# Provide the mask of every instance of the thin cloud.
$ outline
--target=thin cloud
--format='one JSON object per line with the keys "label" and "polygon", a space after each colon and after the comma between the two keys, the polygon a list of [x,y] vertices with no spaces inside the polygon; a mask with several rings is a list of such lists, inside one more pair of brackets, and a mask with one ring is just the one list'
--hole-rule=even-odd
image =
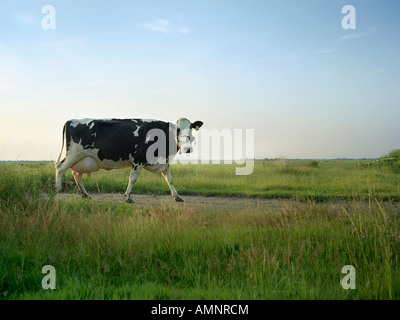
{"label": "thin cloud", "polygon": [[151,23],[147,23],[143,25],[144,28],[152,31],[165,33],[169,33],[173,32],[171,30],[170,21],[166,19],[161,19],[154,17],[154,19]]}
{"label": "thin cloud", "polygon": [[321,50],[314,52],[314,55],[329,54],[333,52],[333,50],[329,49],[325,49]]}
{"label": "thin cloud", "polygon": [[165,33],[165,34],[176,33],[185,34],[189,34],[193,32],[193,29],[189,27],[182,22],[181,21],[177,22],[174,21],[174,19],[170,19],[160,18],[153,16],[153,21],[146,23],[145,22],[142,26],[143,28],[151,31]]}
{"label": "thin cloud", "polygon": [[370,34],[370,32],[365,32],[363,33],[353,33],[346,35],[345,35],[340,38],[345,40],[348,39],[353,39],[362,37],[366,36]]}

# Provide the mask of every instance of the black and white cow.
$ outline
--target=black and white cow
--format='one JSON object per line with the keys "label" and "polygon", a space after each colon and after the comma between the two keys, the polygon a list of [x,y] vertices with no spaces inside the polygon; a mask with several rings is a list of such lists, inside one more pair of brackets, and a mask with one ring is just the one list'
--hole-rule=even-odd
{"label": "black and white cow", "polygon": [[[125,195],[125,200],[132,203],[130,196],[133,186],[143,168],[153,173],[161,173],[165,179],[175,200],[179,202],[183,201],[174,187],[171,173],[169,167],[169,163],[179,150],[185,153],[191,152],[193,139],[192,128],[197,130],[204,124],[200,121],[192,122],[185,118],[180,118],[176,124],[157,120],[139,119],[92,119],[70,120],[65,123],[63,130],[63,139],[61,151],[56,164],[56,189],[61,192],[62,178],[66,170],[70,168],[83,197],[90,197],[83,185],[82,178],[84,173],[89,175],[101,169],[110,170],[132,167],[128,185]],[[66,156],[60,163],[60,160],[64,145],[66,141]]]}

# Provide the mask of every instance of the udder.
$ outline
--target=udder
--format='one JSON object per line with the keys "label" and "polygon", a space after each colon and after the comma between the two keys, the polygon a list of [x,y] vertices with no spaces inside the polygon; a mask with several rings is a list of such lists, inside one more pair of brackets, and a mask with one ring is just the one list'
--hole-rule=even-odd
{"label": "udder", "polygon": [[98,171],[100,168],[97,162],[91,157],[85,157],[85,158],[74,164],[71,168],[73,170],[80,173],[86,173],[89,175],[90,173]]}
{"label": "udder", "polygon": [[151,165],[145,166],[144,168],[148,171],[154,174],[163,172],[166,168],[167,168],[168,164],[153,164]]}

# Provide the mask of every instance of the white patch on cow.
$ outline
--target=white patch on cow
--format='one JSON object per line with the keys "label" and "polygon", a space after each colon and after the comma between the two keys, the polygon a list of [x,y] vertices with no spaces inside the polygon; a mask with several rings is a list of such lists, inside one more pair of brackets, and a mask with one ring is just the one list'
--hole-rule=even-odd
{"label": "white patch on cow", "polygon": [[94,125],[94,122],[92,122],[92,123],[89,127],[89,129],[92,129]]}
{"label": "white patch on cow", "polygon": [[87,154],[87,150],[84,149],[82,143],[82,139],[77,143],[74,142],[72,138],[70,141],[70,143],[68,149],[68,156],[69,154],[78,155],[83,154]]}
{"label": "white patch on cow", "polygon": [[139,119],[143,122],[149,123],[154,122],[159,120],[151,119]]}
{"label": "white patch on cow", "polygon": [[94,137],[96,137],[96,132],[91,135]]}
{"label": "white patch on cow", "polygon": [[80,124],[82,124],[89,125],[87,124],[95,119],[88,118],[84,118],[86,119],[72,119],[70,123],[70,126],[75,127]]}
{"label": "white patch on cow", "polygon": [[139,135],[138,131],[139,131],[140,126],[137,126],[137,128],[133,133],[135,137],[138,137]]}

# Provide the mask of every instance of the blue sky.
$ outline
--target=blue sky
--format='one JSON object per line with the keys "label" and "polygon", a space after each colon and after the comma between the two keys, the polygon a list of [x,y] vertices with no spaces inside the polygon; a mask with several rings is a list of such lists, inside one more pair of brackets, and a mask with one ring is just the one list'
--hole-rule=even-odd
{"label": "blue sky", "polygon": [[[329,1],[318,0],[250,1],[4,1],[0,2],[0,160],[54,160],[60,151],[62,127],[65,121],[72,118],[138,118],[142,117],[173,121],[183,117],[204,122],[204,128],[255,129],[255,154],[256,158],[275,157],[298,158],[377,157],[400,146],[400,21],[400,1],[371,0]],[[53,5],[56,11],[56,30],[44,30],[41,26],[43,5]],[[356,30],[342,29],[342,7],[349,4],[356,8]]]}

